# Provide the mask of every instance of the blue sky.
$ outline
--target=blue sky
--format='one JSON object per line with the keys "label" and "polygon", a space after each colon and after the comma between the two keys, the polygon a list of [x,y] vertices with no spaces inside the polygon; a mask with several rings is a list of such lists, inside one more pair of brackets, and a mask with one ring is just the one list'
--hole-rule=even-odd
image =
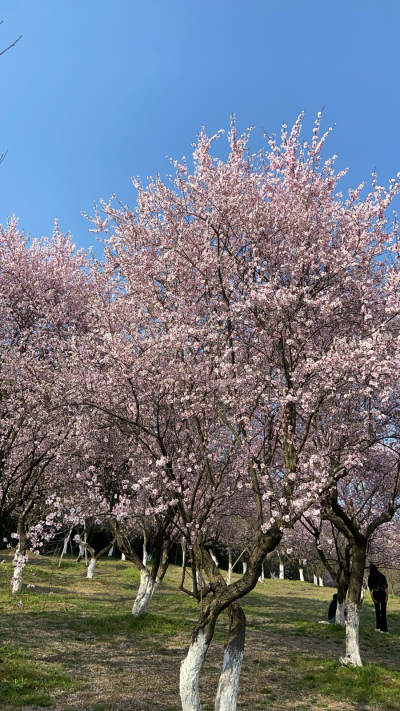
{"label": "blue sky", "polygon": [[[303,134],[309,136],[317,112],[325,105],[323,128],[337,124],[326,146],[325,155],[339,154],[338,166],[351,168],[344,188],[369,180],[375,165],[381,185],[400,170],[400,1],[394,0],[223,0],[0,0],[0,51],[22,33],[22,41],[0,58],[0,152],[9,151],[0,168],[0,223],[14,213],[31,236],[50,234],[56,216],[63,231],[70,230],[79,246],[86,247],[95,242],[80,211],[92,212],[93,202],[114,194],[133,207],[136,195],[129,178],[172,172],[165,155],[178,159],[191,154],[191,144],[203,124],[209,134],[228,127],[230,114],[235,111],[239,132],[254,124],[252,148],[263,146],[263,129],[278,133],[283,120],[290,126],[303,108],[306,112]],[[223,157],[227,146],[222,138],[216,152]]]}

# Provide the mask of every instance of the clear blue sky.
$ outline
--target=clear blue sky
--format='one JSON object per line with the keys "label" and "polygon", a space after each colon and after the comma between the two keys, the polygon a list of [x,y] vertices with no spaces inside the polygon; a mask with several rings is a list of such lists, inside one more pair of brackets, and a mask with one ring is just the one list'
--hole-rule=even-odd
{"label": "clear blue sky", "polygon": [[[239,132],[254,124],[253,149],[263,144],[263,130],[279,132],[282,121],[290,125],[303,108],[306,112],[305,131],[308,135],[317,112],[325,105],[324,127],[338,123],[326,146],[326,156],[339,153],[339,166],[351,168],[345,187],[356,186],[377,167],[380,185],[400,171],[400,0],[67,0],[0,0],[0,51],[22,33],[22,41],[0,58],[1,105],[0,116],[0,152],[9,151],[0,169],[0,222],[15,212],[24,228],[34,237],[51,233],[55,216],[64,231],[70,230],[79,246],[87,247],[95,241],[80,211],[92,212],[93,202],[116,193],[122,201],[134,205],[136,195],[129,178],[172,172],[165,156],[189,157],[197,131],[204,125],[208,134],[229,126],[229,115],[235,111]],[[222,138],[217,153],[223,156],[227,150]]]}

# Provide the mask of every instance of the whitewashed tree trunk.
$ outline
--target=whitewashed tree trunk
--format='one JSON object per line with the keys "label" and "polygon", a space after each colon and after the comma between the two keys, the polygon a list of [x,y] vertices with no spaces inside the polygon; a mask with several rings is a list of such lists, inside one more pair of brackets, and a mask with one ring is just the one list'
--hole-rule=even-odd
{"label": "whitewashed tree trunk", "polygon": [[231,583],[232,575],[232,553],[230,547],[228,550],[228,585],[232,584]]}
{"label": "whitewashed tree trunk", "polygon": [[338,601],[337,605],[336,618],[336,623],[345,626],[345,603],[339,603]]}
{"label": "whitewashed tree trunk", "polygon": [[62,555],[63,556],[67,554],[67,550],[68,542],[69,539],[68,538],[64,540],[64,544],[63,548]]}
{"label": "whitewashed tree trunk", "polygon": [[242,561],[242,571],[243,575],[246,573],[247,569],[247,563],[246,561]]}
{"label": "whitewashed tree trunk", "polygon": [[186,543],[185,539],[182,539],[181,545],[182,549],[182,568],[185,568],[186,564]]}
{"label": "whitewashed tree trunk", "polygon": [[25,557],[19,553],[19,546],[17,546],[13,561],[13,575],[11,583],[12,587],[12,593],[15,594],[20,592],[22,588],[22,572],[24,565],[25,561]]}
{"label": "whitewashed tree trunk", "polygon": [[264,562],[262,562],[261,569],[261,574],[258,580],[259,580],[260,583],[264,583],[265,577],[264,566]]}
{"label": "whitewashed tree trunk", "polygon": [[92,557],[90,561],[89,565],[87,569],[87,578],[91,579],[94,577],[94,573],[97,561],[95,557]]}
{"label": "whitewashed tree trunk", "polygon": [[122,553],[121,556],[121,560],[124,561],[126,560],[126,557],[124,553]]}
{"label": "whitewashed tree trunk", "polygon": [[281,563],[279,565],[279,579],[284,579],[284,565],[285,564]]}
{"label": "whitewashed tree trunk", "polygon": [[299,568],[299,574],[301,583],[302,582],[304,582],[304,572],[303,568]]}
{"label": "whitewashed tree trunk", "polygon": [[199,681],[199,677],[201,669],[208,646],[203,632],[199,631],[196,640],[191,643],[187,656],[181,663],[180,674],[180,694],[182,707],[182,711],[201,711],[201,706],[198,687]]}
{"label": "whitewashed tree trunk", "polygon": [[148,560],[147,541],[147,533],[145,529],[143,529],[143,548],[142,563],[145,567]]}
{"label": "whitewashed tree trunk", "polygon": [[[196,580],[197,590],[200,590],[202,586],[202,579],[201,572],[197,567],[196,569]],[[194,587],[194,583],[192,580],[192,590],[190,591],[194,592],[195,591]]]}
{"label": "whitewashed tree trunk", "polygon": [[113,554],[114,550],[114,546],[112,546],[109,551],[108,553],[108,557],[111,557]]}
{"label": "whitewashed tree trunk", "polygon": [[346,638],[346,653],[345,657],[340,659],[341,664],[346,665],[350,664],[356,666],[362,666],[359,643],[359,612],[358,605],[353,602],[348,602],[347,609]]}
{"label": "whitewashed tree trunk", "polygon": [[154,581],[151,577],[150,573],[147,569],[140,571],[140,582],[138,591],[132,609],[132,616],[137,617],[145,614],[150,603],[160,583],[158,579]]}
{"label": "whitewashed tree trunk", "polygon": [[319,586],[323,587],[324,586],[323,577],[320,577],[319,575]]}
{"label": "whitewashed tree trunk", "polygon": [[246,619],[242,608],[237,603],[233,603],[228,609],[231,619],[228,644],[227,644],[224,656],[222,670],[219,682],[215,703],[215,711],[236,711],[238,688],[244,648]]}
{"label": "whitewashed tree trunk", "polygon": [[313,577],[314,585],[318,585],[318,579],[316,574],[314,572]]}
{"label": "whitewashed tree trunk", "polygon": [[219,567],[219,563],[218,560],[215,555],[213,551],[210,548],[210,555],[213,561],[217,567]]}
{"label": "whitewashed tree trunk", "polygon": [[81,545],[79,545],[79,558],[83,558],[85,554],[85,550],[87,550]]}

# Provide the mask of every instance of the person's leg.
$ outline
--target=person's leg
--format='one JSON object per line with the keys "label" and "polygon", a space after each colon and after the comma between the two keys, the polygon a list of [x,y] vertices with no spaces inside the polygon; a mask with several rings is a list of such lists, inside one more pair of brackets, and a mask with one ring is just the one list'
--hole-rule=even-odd
{"label": "person's leg", "polygon": [[376,602],[374,602],[376,617],[376,630],[380,630],[381,629],[380,624],[381,626],[380,604],[377,597],[374,595]]}
{"label": "person's leg", "polygon": [[384,592],[384,596],[380,604],[381,608],[380,612],[381,616],[381,632],[388,632],[387,622],[386,615],[386,607],[387,609],[386,598],[385,594]]}

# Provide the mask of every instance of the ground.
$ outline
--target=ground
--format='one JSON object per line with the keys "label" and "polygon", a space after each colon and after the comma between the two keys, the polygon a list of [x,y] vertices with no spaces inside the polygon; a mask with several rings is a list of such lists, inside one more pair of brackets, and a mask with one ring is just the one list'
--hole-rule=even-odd
{"label": "ground", "polygon": [[[134,621],[130,613],[139,580],[138,572],[128,563],[111,558],[99,561],[94,580],[86,580],[84,563],[76,564],[72,558],[64,559],[60,567],[52,557],[32,557],[25,569],[23,592],[16,596],[10,594],[11,554],[2,552],[0,568],[0,708],[4,711],[23,707],[26,711],[46,707],[59,711],[179,711],[179,666],[186,652],[197,613],[197,603],[177,590],[180,569],[172,565],[153,601],[148,616]],[[337,659],[344,651],[344,630],[336,625],[320,625],[319,620],[325,619],[333,590],[295,581],[267,580],[243,600],[248,624],[238,703],[238,711],[326,711],[387,711],[400,709],[400,598],[390,596],[388,620],[390,635],[375,633],[372,603],[368,598],[363,602],[360,629],[363,669],[341,668]],[[220,620],[204,666],[201,682],[202,711],[211,711],[221,666],[229,619],[226,612]]]}

